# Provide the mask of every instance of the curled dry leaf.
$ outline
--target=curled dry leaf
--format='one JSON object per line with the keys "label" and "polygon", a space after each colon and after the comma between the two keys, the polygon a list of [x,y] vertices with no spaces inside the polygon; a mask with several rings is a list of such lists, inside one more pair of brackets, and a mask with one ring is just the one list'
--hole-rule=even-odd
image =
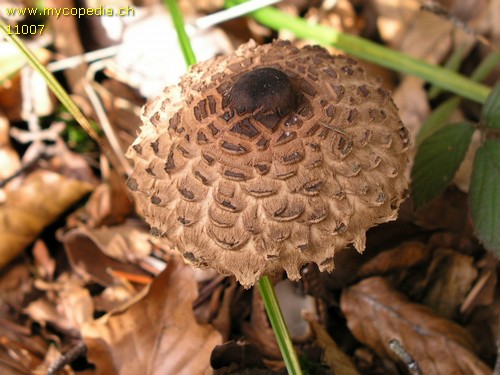
{"label": "curled dry leaf", "polygon": [[273,333],[270,323],[266,314],[264,303],[259,293],[252,293],[251,316],[249,322],[242,322],[242,331],[244,335],[248,340],[248,341],[257,346],[262,354],[267,358],[280,359],[282,358],[280,353],[278,344]]}
{"label": "curled dry leaf", "polygon": [[362,265],[357,273],[358,277],[363,278],[376,275],[380,275],[397,270],[404,270],[426,261],[430,255],[430,248],[421,243],[417,242],[406,242],[392,249],[380,253],[373,258]]}
{"label": "curled dry leaf", "polygon": [[184,264],[178,259],[172,258],[166,270],[159,275],[153,282],[144,298],[132,304],[128,308],[108,314],[103,317],[84,326],[82,335],[88,348],[88,360],[96,365],[99,374],[113,375],[160,374],[192,375],[205,374],[210,368],[209,361],[212,349],[222,342],[220,334],[209,325],[199,325],[193,316],[192,305],[197,296],[197,288],[191,266]]}
{"label": "curled dry leaf", "polygon": [[0,236],[2,240],[0,244],[0,268],[16,256],[29,244],[33,241],[43,228],[52,222],[62,213],[92,190],[92,184],[84,181],[74,179],[46,170],[37,170],[24,179],[19,187],[15,189],[6,188],[6,199],[0,206]]}
{"label": "curled dry leaf", "polygon": [[64,235],[63,241],[67,255],[75,271],[83,277],[91,279],[104,286],[111,286],[116,282],[109,270],[121,271],[142,276],[148,276],[148,274],[135,264],[147,256],[151,251],[150,235],[139,225],[130,222],[123,225],[93,229],[81,227],[70,231]]}
{"label": "curled dry leaf", "polygon": [[423,373],[427,375],[470,374],[488,374],[492,371],[474,354],[475,344],[472,338],[464,328],[446,319],[436,316],[427,307],[408,301],[405,296],[393,290],[386,280],[380,277],[371,277],[345,290],[341,298],[341,307],[347,319],[349,328],[358,340],[369,346],[381,356],[398,360],[389,347],[389,342],[393,339],[397,339],[418,364]]}

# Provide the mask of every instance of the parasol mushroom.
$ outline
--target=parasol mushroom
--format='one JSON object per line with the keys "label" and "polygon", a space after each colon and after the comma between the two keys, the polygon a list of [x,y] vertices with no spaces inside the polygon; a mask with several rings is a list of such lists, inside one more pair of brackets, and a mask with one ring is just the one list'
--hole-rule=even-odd
{"label": "parasol mushroom", "polygon": [[374,80],[368,78],[360,64],[346,56],[332,56],[320,46],[309,46],[299,49],[288,42],[278,41],[258,47],[252,40],[228,56],[220,56],[193,66],[178,85],[167,87],[161,95],[149,101],[143,111],[141,132],[126,154],[136,163],[128,184],[154,235],[168,237],[188,261],[199,267],[212,267],[221,273],[234,275],[243,286],[250,288],[262,275],[285,269],[290,279],[299,280],[301,266],[314,261],[323,272],[334,269],[334,254],[352,243],[360,253],[365,248],[365,233],[370,227],[396,218],[399,205],[407,196],[407,181],[404,175],[409,145],[409,136],[388,93]]}

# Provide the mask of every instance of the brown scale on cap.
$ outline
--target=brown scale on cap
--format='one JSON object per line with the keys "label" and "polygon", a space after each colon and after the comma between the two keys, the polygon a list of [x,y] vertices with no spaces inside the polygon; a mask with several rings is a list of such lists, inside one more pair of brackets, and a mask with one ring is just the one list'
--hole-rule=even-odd
{"label": "brown scale on cap", "polygon": [[364,70],[355,60],[341,56],[332,56],[320,47],[310,46],[299,49],[287,42],[277,41],[267,45],[256,46],[254,42],[246,43],[230,56],[219,57],[194,65],[178,85],[166,88],[163,94],[149,101],[144,109],[141,133],[126,155],[136,163],[129,184],[155,236],[168,236],[188,261],[200,267],[212,267],[224,274],[233,274],[245,288],[253,285],[261,276],[284,268],[291,279],[300,279],[300,266],[315,261],[322,270],[333,270],[335,253],[352,243],[359,252],[365,248],[365,233],[370,227],[396,218],[398,207],[406,196],[407,182],[404,176],[409,145],[409,136],[388,93],[366,76]]}

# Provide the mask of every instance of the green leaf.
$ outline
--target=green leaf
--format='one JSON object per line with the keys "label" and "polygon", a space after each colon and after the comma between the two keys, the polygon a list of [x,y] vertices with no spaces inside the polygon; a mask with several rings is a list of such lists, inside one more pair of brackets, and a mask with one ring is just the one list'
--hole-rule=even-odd
{"label": "green leaf", "polygon": [[491,93],[488,97],[483,107],[482,116],[486,126],[487,127],[500,129],[500,83],[493,88]]}
{"label": "green leaf", "polygon": [[471,181],[470,194],[471,212],[476,234],[485,247],[500,254],[500,142],[491,140],[488,140],[478,149],[474,160]]}
{"label": "green leaf", "polygon": [[412,179],[412,197],[416,210],[440,194],[452,180],[465,155],[469,145],[474,129],[470,123],[462,122],[463,123],[451,124],[446,126],[425,139],[419,147],[416,156],[411,175]]}

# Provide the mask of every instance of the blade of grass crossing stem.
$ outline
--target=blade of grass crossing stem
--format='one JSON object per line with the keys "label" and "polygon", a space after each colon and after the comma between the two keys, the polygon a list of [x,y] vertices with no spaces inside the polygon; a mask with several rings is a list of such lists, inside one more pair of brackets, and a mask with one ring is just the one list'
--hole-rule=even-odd
{"label": "blade of grass crossing stem", "polygon": [[196,63],[196,58],[193,50],[188,36],[185,30],[183,17],[176,0],[164,0],[165,3],[170,13],[176,30],[180,45],[187,67],[188,67]]}
{"label": "blade of grass crossing stem", "polygon": [[[301,375],[302,371],[285,322],[272,284],[268,276],[263,276],[259,282],[259,289],[270,321],[275,335],[287,369],[290,375]],[[173,19],[176,30],[178,34],[179,41],[188,67],[196,62],[195,56],[192,50],[191,44],[184,27],[184,23],[182,15],[175,0],[164,0],[167,6]]]}
{"label": "blade of grass crossing stem", "polygon": [[89,135],[100,145],[100,137],[83,114],[64,89],[50,72],[45,67],[18,36],[14,34],[9,34],[7,30],[6,25],[3,20],[0,19],[0,28],[5,35],[7,39],[11,41],[25,56],[30,64],[43,78],[48,86],[67,110]]}
{"label": "blade of grass crossing stem", "polygon": [[[461,75],[443,68],[409,56],[356,36],[342,33],[324,25],[311,25],[304,19],[286,14],[274,7],[266,7],[251,13],[252,17],[262,24],[275,30],[291,30],[298,38],[313,40],[324,45],[330,45],[340,49],[353,56],[391,69],[395,71],[416,76],[443,89],[480,103],[484,103],[490,92],[490,88],[475,82]],[[247,0],[226,0],[225,4],[229,7],[245,2]]]}
{"label": "blade of grass crossing stem", "polygon": [[259,282],[259,290],[265,305],[266,311],[277,340],[280,350],[283,355],[285,364],[290,375],[291,374],[302,374],[299,362],[295,354],[295,351],[289,335],[287,327],[282,314],[278,302],[272,283],[268,276],[262,276]]}

